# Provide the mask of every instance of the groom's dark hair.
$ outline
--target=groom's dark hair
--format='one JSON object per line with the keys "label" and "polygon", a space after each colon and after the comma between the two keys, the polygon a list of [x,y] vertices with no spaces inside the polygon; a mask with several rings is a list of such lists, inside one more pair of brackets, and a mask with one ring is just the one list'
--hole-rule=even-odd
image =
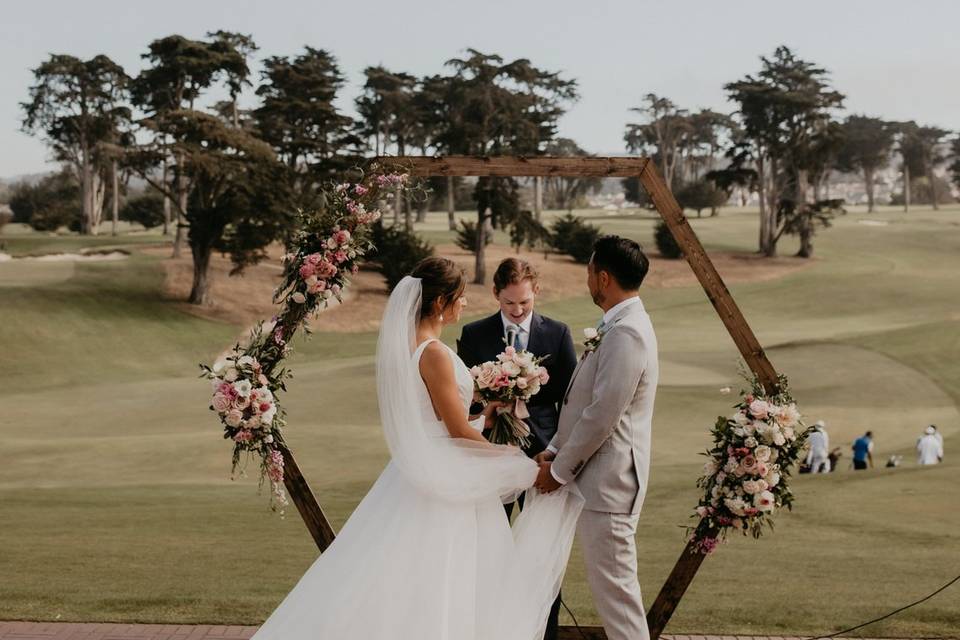
{"label": "groom's dark hair", "polygon": [[611,275],[621,288],[628,291],[638,289],[642,283],[649,269],[649,262],[640,245],[635,241],[615,235],[608,235],[600,238],[595,242],[591,260],[596,271],[605,271]]}

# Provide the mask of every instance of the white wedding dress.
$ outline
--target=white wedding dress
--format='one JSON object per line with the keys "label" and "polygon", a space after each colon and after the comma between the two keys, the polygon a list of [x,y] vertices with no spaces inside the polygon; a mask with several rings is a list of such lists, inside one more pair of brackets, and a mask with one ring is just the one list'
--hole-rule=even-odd
{"label": "white wedding dress", "polygon": [[[483,446],[451,438],[443,422],[437,419],[419,371],[419,358],[431,340],[414,347],[416,310],[419,306],[421,281],[407,276],[393,292],[384,317],[378,349],[378,389],[382,424],[393,458],[327,551],[319,557],[255,635],[253,640],[541,640],[549,609],[559,589],[583,501],[575,487],[567,487],[546,496],[530,490],[525,508],[511,530],[501,504],[533,485],[538,467],[515,448]],[[451,357],[465,413],[471,403],[473,382],[468,369],[452,350],[444,346]]]}

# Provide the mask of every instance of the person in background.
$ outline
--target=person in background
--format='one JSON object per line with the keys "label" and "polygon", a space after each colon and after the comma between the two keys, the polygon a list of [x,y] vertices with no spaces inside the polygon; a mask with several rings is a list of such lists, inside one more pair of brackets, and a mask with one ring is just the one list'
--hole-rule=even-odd
{"label": "person in background", "polygon": [[853,462],[855,470],[864,470],[868,468],[873,468],[873,438],[872,431],[868,431],[855,441],[852,447],[853,453]]}
{"label": "person in background", "polygon": [[919,465],[928,465],[937,464],[943,460],[943,447],[941,442],[937,437],[937,433],[935,427],[931,425],[926,428],[925,433],[919,440],[916,446]]}
{"label": "person in background", "polygon": [[939,443],[942,449],[943,443],[943,438],[942,433],[940,433],[936,425],[931,424],[930,427],[933,431],[933,435],[935,436]]}
{"label": "person in background", "polygon": [[806,460],[806,463],[811,473],[829,473],[832,468],[829,456],[829,439],[823,420],[818,420],[808,438],[809,449]]}
{"label": "person in background", "polygon": [[829,462],[830,466],[830,471],[833,472],[837,470],[839,461],[843,454],[841,447],[835,447],[830,453],[828,457]]}

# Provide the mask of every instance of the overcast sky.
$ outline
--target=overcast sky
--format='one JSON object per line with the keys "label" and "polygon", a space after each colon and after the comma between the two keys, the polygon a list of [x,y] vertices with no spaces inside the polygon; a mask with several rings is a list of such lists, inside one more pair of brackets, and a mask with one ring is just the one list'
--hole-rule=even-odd
{"label": "overcast sky", "polygon": [[350,113],[366,66],[378,64],[419,75],[442,72],[443,62],[470,47],[509,58],[525,57],[544,69],[560,71],[579,81],[582,98],[561,121],[561,133],[593,152],[623,152],[622,134],[632,108],[650,91],[668,97],[684,108],[707,107],[729,111],[722,85],[759,69],[759,57],[784,44],[831,71],[835,87],[847,95],[847,110],[893,119],[909,119],[960,130],[960,48],[956,29],[960,21],[960,1],[932,0],[910,3],[899,0],[806,0],[800,3],[771,0],[690,1],[602,0],[421,0],[341,2],[322,0],[166,0],[152,3],[110,0],[20,0],[0,7],[0,177],[48,170],[48,153],[41,141],[20,133],[21,109],[32,79],[30,70],[53,51],[88,58],[104,52],[133,75],[141,68],[140,56],[152,39],[176,33],[195,38],[218,28],[252,34],[260,47],[259,57],[296,54],[305,44],[334,52],[350,82],[338,102]]}

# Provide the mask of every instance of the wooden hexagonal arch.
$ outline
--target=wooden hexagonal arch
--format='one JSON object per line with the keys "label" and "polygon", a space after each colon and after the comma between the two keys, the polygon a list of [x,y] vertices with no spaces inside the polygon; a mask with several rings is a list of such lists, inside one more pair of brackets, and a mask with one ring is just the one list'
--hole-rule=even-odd
{"label": "wooden hexagonal arch", "polygon": [[[403,156],[376,159],[380,166],[409,173],[413,177],[447,176],[470,177],[637,177],[682,250],[686,259],[748,366],[768,391],[773,394],[778,382],[778,375],[679,206],[651,159],[642,157],[546,157],[499,156],[487,157],[459,156]],[[647,615],[651,638],[657,640],[705,557],[687,545]],[[322,553],[330,545],[335,534],[289,451],[285,450],[286,471],[285,480],[286,488]],[[592,629],[591,637],[602,638],[602,633]]]}

